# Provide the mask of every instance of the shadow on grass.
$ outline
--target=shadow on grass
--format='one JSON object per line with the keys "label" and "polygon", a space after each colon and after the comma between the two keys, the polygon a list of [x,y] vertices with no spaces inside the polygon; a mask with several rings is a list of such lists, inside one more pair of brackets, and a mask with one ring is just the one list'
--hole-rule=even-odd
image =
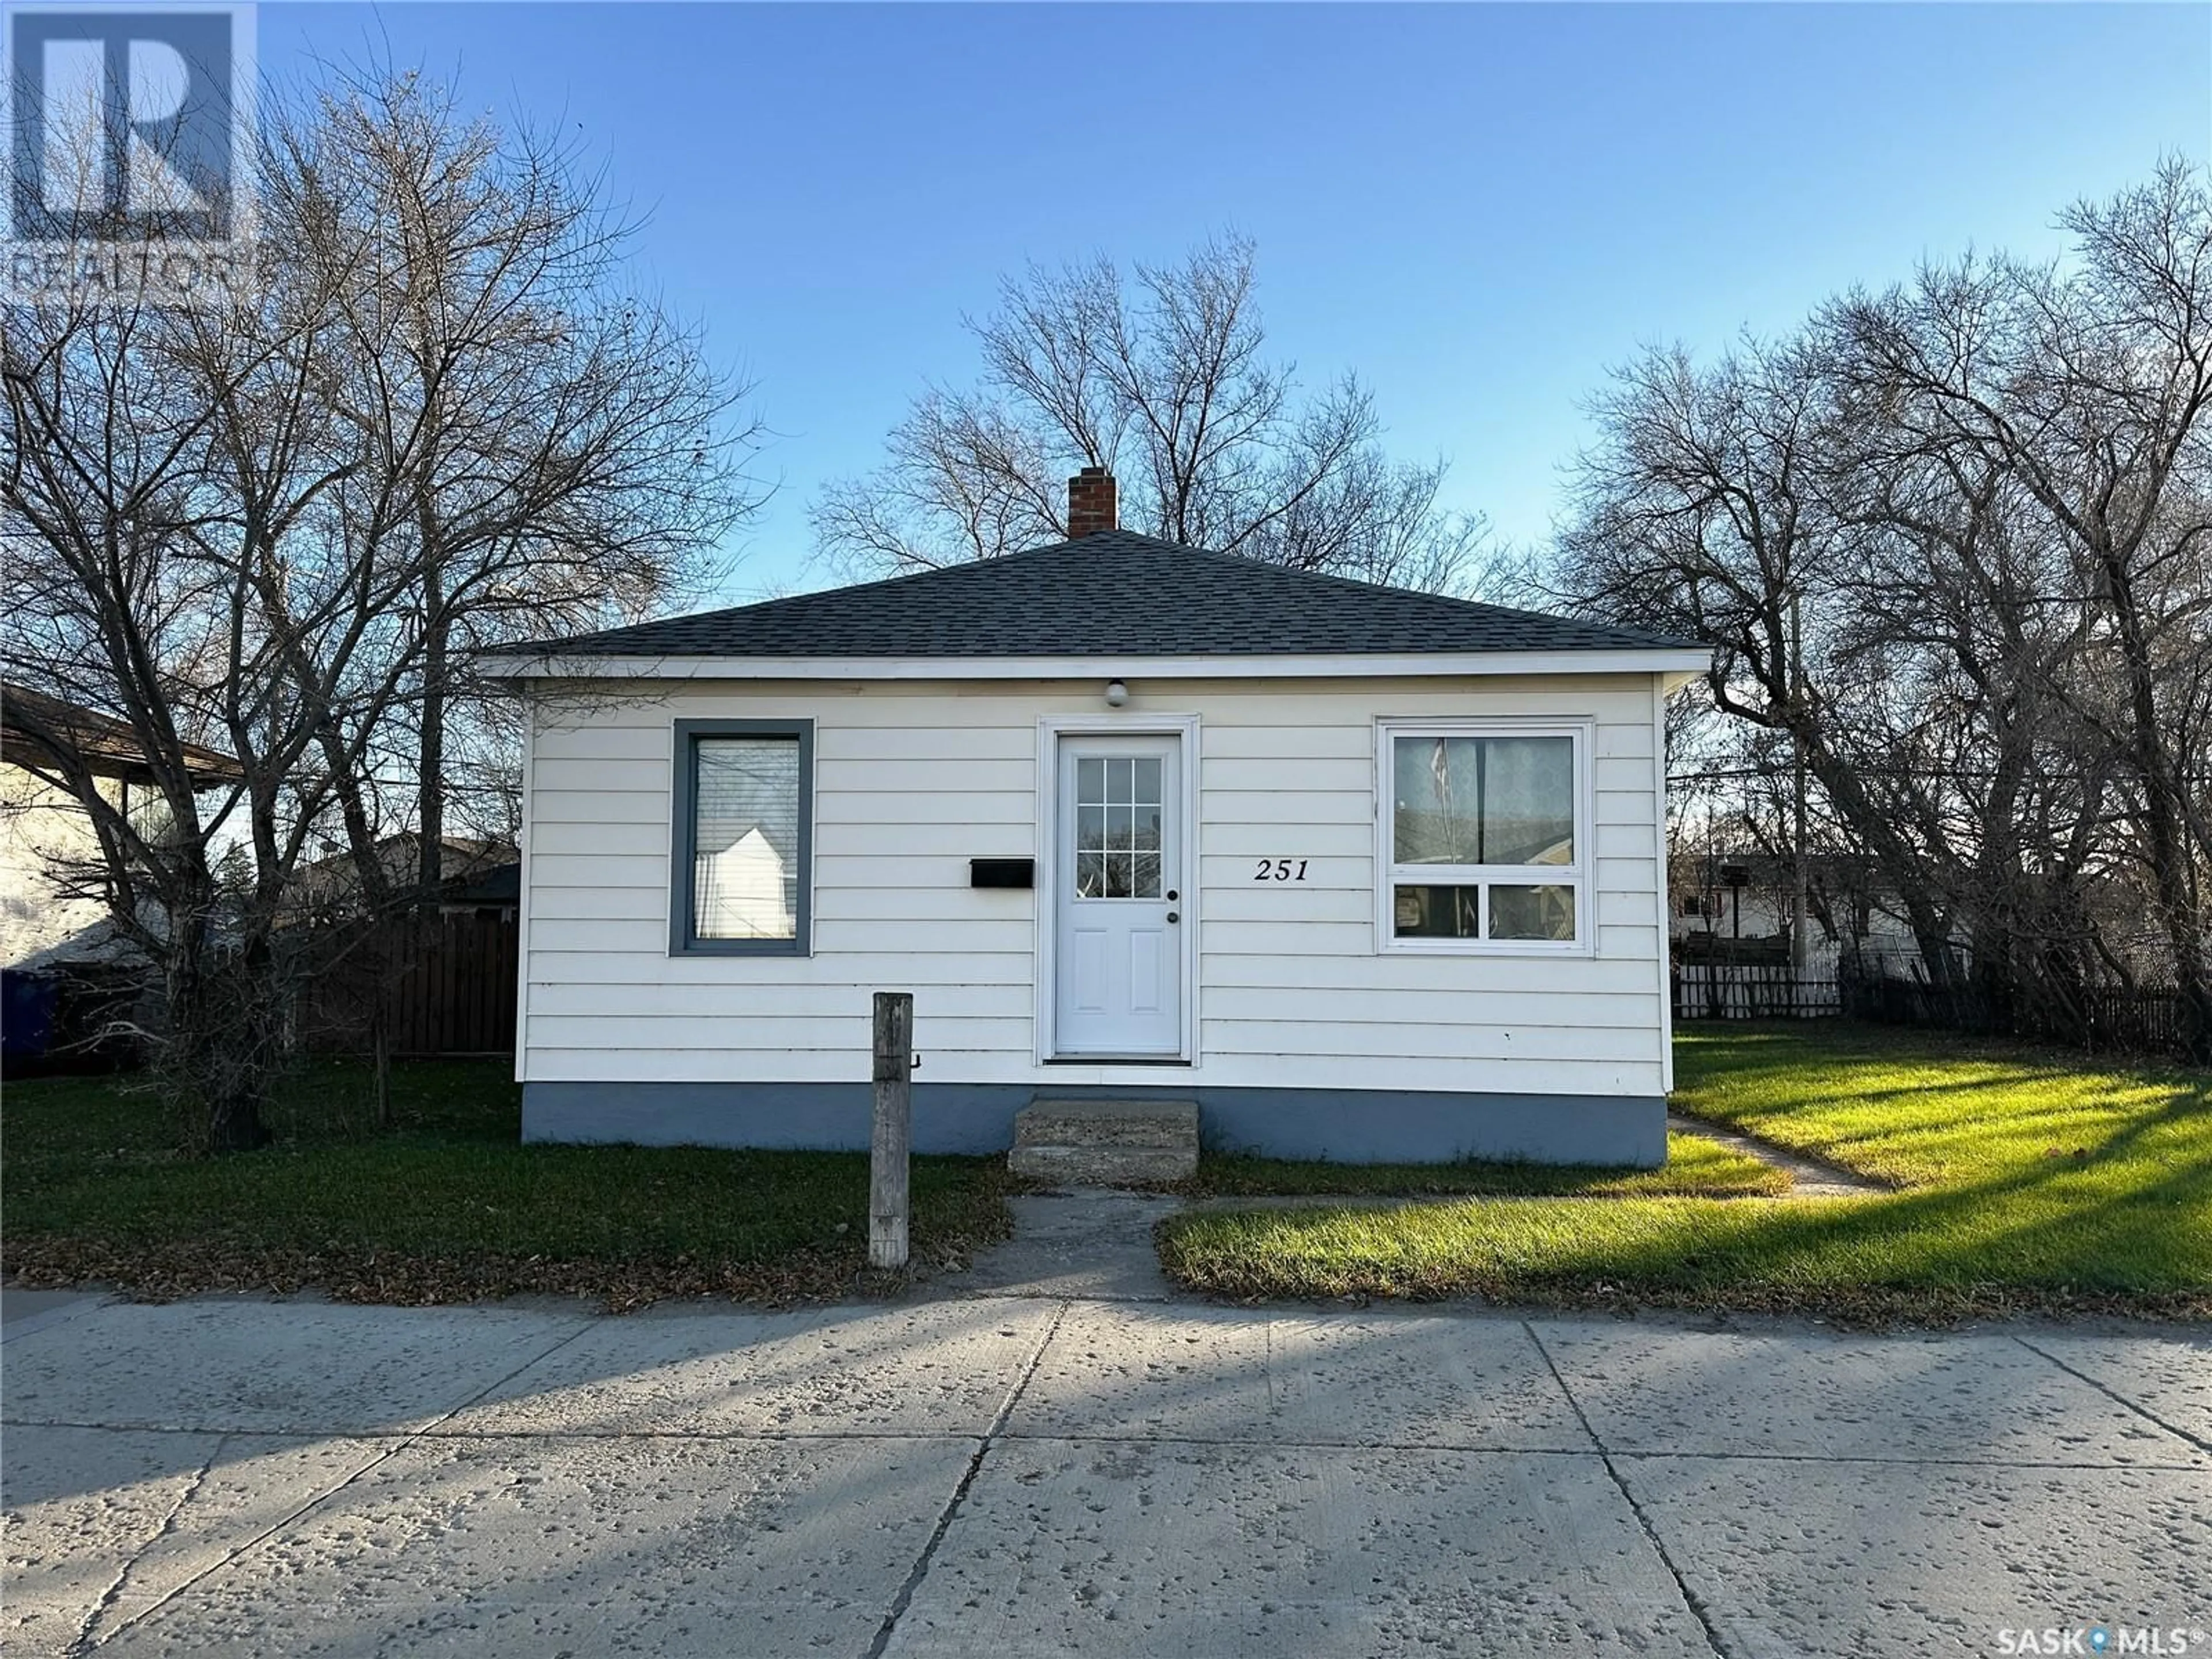
{"label": "shadow on grass", "polygon": [[[278,1104],[279,1140],[258,1152],[199,1160],[176,1155],[159,1103],[102,1079],[9,1092],[4,1109],[8,1158],[0,1167],[9,1272],[27,1284],[110,1283],[144,1294],[171,1295],[216,1287],[286,1291],[314,1285],[354,1299],[429,1303],[520,1292],[580,1293],[629,1307],[666,1295],[709,1294],[785,1299],[849,1292],[866,1272],[868,1170],[866,1153],[520,1145],[515,1088],[497,1063],[434,1062],[393,1068],[393,1127],[363,1133],[343,1109],[316,1109],[314,1091],[341,1095],[362,1085],[360,1068],[320,1067],[304,1074]],[[1009,1231],[1004,1159],[919,1158],[912,1169],[912,1259],[918,1271],[951,1266]]]}
{"label": "shadow on grass", "polygon": [[[1949,1045],[1880,1051],[1793,1031],[1698,1040],[1699,1066],[1683,1067],[1692,1109],[1875,1175],[1905,1175],[1911,1184],[1895,1194],[1784,1204],[1690,1197],[1437,1203],[1255,1216],[1235,1212],[1176,1220],[1162,1231],[1168,1269],[1189,1287],[1237,1297],[1486,1295],[1506,1300],[1644,1299],[1710,1305],[1845,1309],[1881,1302],[1925,1310],[2114,1305],[2200,1317],[2212,1310],[2212,1080],[2182,1073],[2011,1072],[2072,1093],[2072,1111],[2008,1096],[1996,1078],[1955,1079],[1956,1089],[1863,1092],[1852,1068],[1954,1062]],[[2065,1124],[2063,1146],[2036,1148],[2053,1121]],[[1759,1061],[1740,1072],[1714,1062],[1747,1051]],[[1910,1100],[1945,1103],[1917,1114]]]}

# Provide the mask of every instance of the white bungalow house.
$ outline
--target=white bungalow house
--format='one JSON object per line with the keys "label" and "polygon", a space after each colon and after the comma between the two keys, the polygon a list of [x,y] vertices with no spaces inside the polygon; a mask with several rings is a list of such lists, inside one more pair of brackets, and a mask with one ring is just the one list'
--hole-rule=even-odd
{"label": "white bungalow house", "polygon": [[529,1139],[834,1147],[868,1144],[872,992],[910,990],[915,1005],[915,1144],[919,1151],[1000,1150],[1033,1098],[1194,1102],[1212,1145],[1361,1161],[1482,1156],[1657,1164],[1670,1073],[1662,751],[1664,699],[1707,662],[1703,649],[1638,633],[1271,567],[1115,529],[1110,478],[1087,472],[1073,486],[1072,539],[982,563],[520,647],[489,659],[529,697],[518,1067]]}

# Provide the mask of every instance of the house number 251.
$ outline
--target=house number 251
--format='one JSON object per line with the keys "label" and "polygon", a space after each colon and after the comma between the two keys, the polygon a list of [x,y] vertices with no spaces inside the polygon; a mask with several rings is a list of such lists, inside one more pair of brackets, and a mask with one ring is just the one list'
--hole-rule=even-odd
{"label": "house number 251", "polygon": [[1308,860],[1271,859],[1259,859],[1254,880],[1259,882],[1304,882],[1306,878]]}

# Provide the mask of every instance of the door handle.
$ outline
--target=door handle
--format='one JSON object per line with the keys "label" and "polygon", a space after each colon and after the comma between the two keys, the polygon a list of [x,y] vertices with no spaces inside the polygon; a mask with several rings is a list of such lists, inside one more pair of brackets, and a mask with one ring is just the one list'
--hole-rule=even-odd
{"label": "door handle", "polygon": [[1177,912],[1170,910],[1166,915],[1165,919],[1168,923],[1172,924],[1176,923],[1180,919]]}
{"label": "door handle", "polygon": [[1165,895],[1166,899],[1172,903],[1179,898],[1179,893],[1175,890],[1169,890]]}

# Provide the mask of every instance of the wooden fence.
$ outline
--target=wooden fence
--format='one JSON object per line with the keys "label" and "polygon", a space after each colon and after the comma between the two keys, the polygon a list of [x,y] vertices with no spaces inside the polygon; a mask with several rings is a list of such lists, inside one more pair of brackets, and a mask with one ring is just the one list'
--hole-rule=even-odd
{"label": "wooden fence", "polygon": [[1916,975],[1887,971],[1850,975],[1844,985],[1844,1012],[1858,1018],[2057,1043],[2092,1052],[2191,1057],[2203,1042],[2185,1000],[2173,986],[2075,988],[2038,1000],[2002,996],[1976,982],[1937,987]]}
{"label": "wooden fence", "polygon": [[509,1054],[515,1049],[519,927],[514,920],[462,915],[433,918],[397,918],[382,922],[318,980],[301,1011],[300,1036],[304,1045],[319,1053],[368,1054],[374,1050],[380,1029],[388,1054],[410,1057]]}
{"label": "wooden fence", "polygon": [[1833,1016],[1842,1012],[1840,988],[1835,974],[1797,969],[1790,964],[1680,963],[1672,969],[1674,1012],[1678,1020],[1814,1018]]}
{"label": "wooden fence", "polygon": [[2077,987],[2065,997],[2036,1003],[2001,997],[1977,981],[1940,987],[1893,964],[1846,961],[1839,971],[1800,971],[1789,965],[1676,963],[1672,969],[1673,1009],[1676,1021],[1795,1018],[1841,1015],[1881,1023],[1934,1027],[1975,1034],[2055,1043],[2095,1052],[2189,1057],[2203,1045],[2185,999],[2172,987]]}

